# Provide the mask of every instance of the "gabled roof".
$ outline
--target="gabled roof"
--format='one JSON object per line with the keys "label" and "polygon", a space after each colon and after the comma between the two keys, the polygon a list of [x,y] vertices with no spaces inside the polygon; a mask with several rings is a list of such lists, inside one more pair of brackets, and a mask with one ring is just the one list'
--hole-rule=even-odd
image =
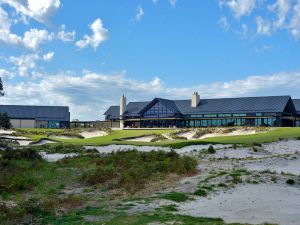
{"label": "gabled roof", "polygon": [[[279,112],[283,112],[288,103],[291,98],[290,96],[267,96],[263,97],[252,97],[230,98],[205,99],[201,99],[197,107],[191,107],[191,100],[171,100],[159,98],[156,98],[151,101],[141,102],[132,102],[128,103],[126,107],[125,116],[140,116],[140,114],[145,112],[149,108],[158,101],[160,102],[175,113],[186,115],[191,114],[204,114],[227,113],[246,113],[267,112],[274,113]],[[111,106],[104,115],[115,115],[118,119],[119,115],[119,106]],[[294,100],[294,102],[297,101],[298,106],[300,106],[300,101]],[[298,111],[300,107],[298,107]]]}
{"label": "gabled roof", "polygon": [[10,118],[27,119],[47,120],[64,121],[69,121],[70,119],[69,107],[65,106],[38,106],[16,105],[0,105],[0,112],[3,113],[7,113]]}
{"label": "gabled roof", "polygon": [[295,107],[298,114],[300,114],[300,99],[293,99],[293,102]]}
{"label": "gabled roof", "polygon": [[139,113],[143,113],[147,111],[149,109],[155,104],[158,102],[159,102],[167,108],[174,113],[181,113],[177,106],[173,100],[164,99],[160,98],[156,98],[154,99],[150,102],[148,102],[148,104],[139,111]]}

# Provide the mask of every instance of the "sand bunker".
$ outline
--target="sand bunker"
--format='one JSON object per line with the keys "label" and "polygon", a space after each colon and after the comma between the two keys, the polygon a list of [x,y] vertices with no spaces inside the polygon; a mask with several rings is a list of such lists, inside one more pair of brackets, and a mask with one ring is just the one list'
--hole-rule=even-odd
{"label": "sand bunker", "polygon": [[132,138],[127,138],[123,140],[129,141],[144,142],[150,142],[156,137],[152,135],[148,136],[147,136]]}
{"label": "sand bunker", "polygon": [[223,194],[215,195],[210,198],[202,198],[179,205],[180,213],[193,216],[216,217],[222,218],[229,223],[237,222],[242,223],[252,223],[256,224],[265,222],[283,224],[287,225],[298,224],[300,220],[300,201],[299,203],[300,195],[300,189],[296,187],[275,185],[262,184],[260,185],[242,185],[230,190]]}
{"label": "sand bunker", "polygon": [[[100,153],[109,153],[119,151],[123,151],[134,150],[146,152],[152,151],[157,151],[161,150],[166,151],[171,151],[171,148],[167,147],[151,146],[144,146],[124,145],[110,145],[106,146],[85,146],[86,149],[95,149]],[[192,146],[187,146],[180,149],[174,149],[177,153],[182,154],[188,154],[192,152],[195,152],[199,151],[206,150],[208,149],[210,145],[190,145]],[[227,148],[232,146],[233,145],[228,145],[216,144],[212,146],[216,149]]]}
{"label": "sand bunker", "polygon": [[80,139],[78,137],[74,136],[60,135],[53,135],[49,136],[50,138],[65,139]]}
{"label": "sand bunker", "polygon": [[0,134],[10,134],[15,133],[13,132],[15,131],[11,130],[0,129]]}
{"label": "sand bunker", "polygon": [[300,158],[290,160],[288,159],[277,159],[275,158],[271,160],[265,160],[256,162],[248,163],[244,166],[249,170],[256,170],[261,171],[268,170],[273,171],[279,173],[283,172],[285,173],[289,173],[297,175],[300,175]]}
{"label": "sand bunker", "polygon": [[43,159],[44,159],[49,162],[55,162],[64,158],[69,157],[74,157],[78,155],[79,154],[73,153],[64,154],[58,153],[48,154],[45,152],[40,152],[41,155]]}
{"label": "sand bunker", "polygon": [[88,138],[99,137],[108,135],[107,132],[99,130],[96,130],[92,131],[86,131],[79,133],[79,134],[85,138]]}

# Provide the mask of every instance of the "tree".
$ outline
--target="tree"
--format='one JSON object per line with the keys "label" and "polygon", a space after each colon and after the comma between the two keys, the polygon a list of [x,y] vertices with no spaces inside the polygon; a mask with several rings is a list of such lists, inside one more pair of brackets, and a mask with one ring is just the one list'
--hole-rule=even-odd
{"label": "tree", "polygon": [[4,96],[3,85],[1,77],[0,78],[0,96]]}
{"label": "tree", "polygon": [[[10,120],[7,114],[8,113],[1,113],[0,111],[0,127],[3,128],[9,129],[12,127],[12,123],[11,125]],[[0,78],[0,96],[4,96],[3,85],[1,77]]]}
{"label": "tree", "polygon": [[0,113],[0,127],[2,128],[9,129],[12,127],[12,123],[11,125],[10,120],[7,114],[8,113]]}

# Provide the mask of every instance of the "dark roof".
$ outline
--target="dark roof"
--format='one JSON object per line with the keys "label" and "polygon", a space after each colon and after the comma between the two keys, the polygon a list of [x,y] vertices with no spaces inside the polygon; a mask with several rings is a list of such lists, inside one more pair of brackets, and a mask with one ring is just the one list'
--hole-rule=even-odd
{"label": "dark roof", "polygon": [[191,107],[191,100],[175,100],[175,102],[182,114],[207,113],[244,113],[267,112],[282,112],[287,104],[291,96],[268,96],[266,97],[253,97],[231,98],[207,99],[201,99],[199,104],[196,108]]}
{"label": "dark roof", "polygon": [[[191,107],[191,100],[171,100],[156,98],[154,100],[145,102],[130,102],[126,107],[125,116],[139,116],[139,113],[147,110],[154,102],[159,101],[169,109],[176,113],[180,113],[184,115],[193,114],[203,114],[226,113],[245,113],[268,112],[283,112],[286,106],[291,98],[290,96],[266,96],[264,97],[252,97],[230,98],[206,99],[201,99],[197,107]],[[109,115],[106,113],[114,111],[111,106],[104,115]],[[117,113],[119,117],[119,107]]]}
{"label": "dark roof", "polygon": [[300,99],[293,99],[293,102],[295,107],[298,114],[300,114]]}
{"label": "dark roof", "polygon": [[120,106],[112,106],[103,114],[110,117],[110,119],[119,119],[120,117]]}
{"label": "dark roof", "polygon": [[70,118],[69,107],[65,106],[35,106],[15,105],[0,105],[0,112],[3,113],[7,113],[10,118],[21,119],[28,119],[45,120],[66,121],[70,121]]}

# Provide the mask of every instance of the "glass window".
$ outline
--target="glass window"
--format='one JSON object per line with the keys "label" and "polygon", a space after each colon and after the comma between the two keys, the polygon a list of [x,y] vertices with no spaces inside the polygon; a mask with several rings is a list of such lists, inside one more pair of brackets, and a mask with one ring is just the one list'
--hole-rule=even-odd
{"label": "glass window", "polygon": [[218,114],[218,117],[231,117],[233,115],[231,114]]}
{"label": "glass window", "polygon": [[262,116],[262,113],[256,113],[256,116]]}
{"label": "glass window", "polygon": [[209,118],[213,117],[217,117],[217,115],[215,114],[205,114],[204,117]]}
{"label": "glass window", "polygon": [[167,108],[159,102],[156,103],[156,104],[152,106],[149,110],[144,113],[144,117],[152,118],[163,117],[171,117],[175,116],[173,112]]}
{"label": "glass window", "polygon": [[246,114],[233,114],[233,117],[242,117],[246,116]]}

